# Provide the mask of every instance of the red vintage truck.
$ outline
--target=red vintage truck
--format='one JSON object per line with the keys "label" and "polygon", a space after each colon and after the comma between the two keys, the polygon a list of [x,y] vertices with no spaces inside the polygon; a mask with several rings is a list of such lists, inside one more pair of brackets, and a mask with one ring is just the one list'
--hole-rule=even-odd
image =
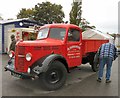
{"label": "red vintage truck", "polygon": [[63,86],[65,83],[67,77],[67,73],[69,73],[69,69],[76,66],[80,66],[82,63],[84,64],[89,62],[93,70],[93,71],[97,71],[98,67],[98,65],[94,65],[93,60],[96,53],[101,44],[108,42],[110,40],[106,40],[90,39],[92,40],[86,39],[82,39],[82,33],[81,28],[77,26],[72,24],[50,24],[41,27],[38,33],[37,39],[33,41],[22,41],[22,40],[16,43],[16,48],[15,52],[11,51],[10,55],[9,53],[10,59],[5,67],[5,70],[11,72],[11,75],[16,76],[20,78],[29,78],[34,79],[39,78],[41,83],[42,83],[42,86],[48,90],[54,90],[59,88]]}

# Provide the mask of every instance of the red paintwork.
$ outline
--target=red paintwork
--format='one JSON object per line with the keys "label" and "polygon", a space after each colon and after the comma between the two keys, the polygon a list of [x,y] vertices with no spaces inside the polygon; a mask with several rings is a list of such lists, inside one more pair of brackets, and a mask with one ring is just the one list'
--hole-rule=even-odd
{"label": "red paintwork", "polygon": [[[54,52],[54,54],[58,54],[63,56],[67,61],[69,69],[71,67],[77,66],[81,64],[82,57],[86,55],[89,52],[96,52],[99,46],[103,43],[107,42],[109,40],[102,40],[104,41],[98,40],[82,40],[82,36],[81,32],[82,32],[80,28],[78,26],[70,24],[52,24],[50,25],[46,25],[42,27],[41,28],[41,29],[46,27],[53,28],[55,27],[66,28],[66,35],[64,40],[59,40],[47,38],[42,40],[28,41],[23,41],[19,42],[16,46],[16,50],[15,63],[15,67],[17,71],[22,72],[27,72],[28,67],[30,66],[36,61],[41,58]],[[80,31],[80,41],[78,42],[67,42],[68,30],[70,28],[75,28]],[[26,61],[25,57],[20,61],[18,57],[19,54],[21,54],[25,56],[27,53],[31,53],[32,55],[32,60],[30,61]],[[25,47],[23,52],[19,53],[17,53],[23,50],[19,50],[19,47]],[[22,68],[18,68],[22,66],[24,67]],[[19,65],[20,64],[22,65]]]}
{"label": "red paintwork", "polygon": [[96,39],[89,40],[91,39],[83,39],[82,44],[83,45],[82,48],[83,46],[82,53],[84,57],[87,53],[92,52],[96,52],[101,45],[101,44],[109,42],[109,40],[103,40],[105,39],[101,40],[96,40],[98,39],[94,40]]}

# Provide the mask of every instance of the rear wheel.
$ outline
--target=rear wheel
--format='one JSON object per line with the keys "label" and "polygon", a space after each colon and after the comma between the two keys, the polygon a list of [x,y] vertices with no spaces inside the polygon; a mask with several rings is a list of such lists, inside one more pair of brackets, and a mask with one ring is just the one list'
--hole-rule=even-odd
{"label": "rear wheel", "polygon": [[65,84],[66,79],[67,71],[63,63],[62,63],[58,61],[54,61],[50,66],[48,70],[44,73],[41,74],[40,77],[42,83],[42,87],[48,90],[55,90],[61,87]]}
{"label": "rear wheel", "polygon": [[83,59],[82,57],[82,64],[85,64],[89,62],[88,57],[84,57]]}
{"label": "rear wheel", "polygon": [[93,55],[93,57],[91,57],[92,59],[90,63],[91,66],[93,71],[96,72],[98,71],[99,67],[99,62],[96,58],[96,55]]}
{"label": "rear wheel", "polygon": [[99,64],[97,63],[92,63],[94,64],[90,66],[92,66],[92,70],[95,72],[97,72],[99,68]]}
{"label": "rear wheel", "polygon": [[90,53],[88,57],[89,57],[89,62],[91,66],[93,71],[96,72],[98,71],[99,67],[99,63],[95,61],[94,62],[95,53]]}

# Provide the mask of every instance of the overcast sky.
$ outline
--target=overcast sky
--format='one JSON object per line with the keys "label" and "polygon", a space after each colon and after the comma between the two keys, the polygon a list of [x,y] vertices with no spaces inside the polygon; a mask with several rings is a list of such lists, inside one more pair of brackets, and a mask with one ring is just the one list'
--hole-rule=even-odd
{"label": "overcast sky", "polygon": [[[114,33],[118,33],[118,1],[120,0],[82,0],[82,11],[83,9],[82,17],[84,18],[92,24],[90,25],[94,25],[96,26],[98,30],[100,30],[104,32]],[[69,13],[71,9],[71,4],[73,0],[2,0],[0,4],[0,15],[5,19],[11,18],[15,18],[16,20],[16,16],[21,8],[30,8],[34,7],[37,3],[40,3],[45,1],[49,1],[53,3],[60,4],[63,6],[63,10],[65,14],[65,19],[64,19],[65,21],[69,20]]]}

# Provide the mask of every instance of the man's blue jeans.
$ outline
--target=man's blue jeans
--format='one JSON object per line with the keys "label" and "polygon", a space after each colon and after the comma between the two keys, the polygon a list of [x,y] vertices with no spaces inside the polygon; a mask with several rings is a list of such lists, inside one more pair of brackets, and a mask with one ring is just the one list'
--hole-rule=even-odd
{"label": "man's blue jeans", "polygon": [[112,58],[106,57],[102,58],[100,58],[99,70],[98,74],[98,78],[102,79],[103,75],[103,72],[105,64],[106,64],[106,79],[108,79],[109,80],[111,75],[111,71],[112,63],[113,62]]}

